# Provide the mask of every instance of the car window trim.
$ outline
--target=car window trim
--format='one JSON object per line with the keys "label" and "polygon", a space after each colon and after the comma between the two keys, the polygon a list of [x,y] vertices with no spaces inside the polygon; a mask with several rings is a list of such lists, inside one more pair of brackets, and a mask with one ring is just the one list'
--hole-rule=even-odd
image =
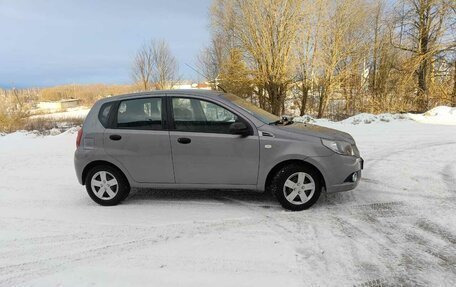
{"label": "car window trim", "polygon": [[167,110],[169,125],[168,127],[169,131],[183,132],[188,133],[198,133],[217,134],[236,135],[231,133],[219,133],[207,131],[182,131],[175,128],[174,116],[172,102],[172,98],[180,98],[197,100],[204,101],[211,103],[220,107],[232,113],[240,119],[243,123],[247,125],[250,133],[249,136],[254,135],[254,130],[250,122],[238,113],[230,108],[223,105],[215,101],[210,100],[210,99],[195,97],[188,95],[173,94],[167,96]]}
{"label": "car window trim", "polygon": [[[110,127],[110,123],[112,111],[113,110],[115,106],[115,102],[107,102],[102,104],[98,112],[98,119],[100,123],[104,128],[108,128]],[[102,114],[107,107],[110,107],[110,109],[107,116],[107,120],[104,124],[101,119],[102,115]]]}
{"label": "car window trim", "polygon": [[[114,106],[113,105],[114,108],[112,112],[111,110],[110,121],[110,129],[126,130],[130,130],[153,131],[167,131],[168,129],[167,125],[166,106],[166,97],[162,95],[158,95],[156,96],[152,96],[142,97],[123,99],[118,100]],[[150,99],[152,98],[160,98],[161,100],[161,129],[142,128],[134,127],[119,127],[117,126],[118,110],[120,106],[121,102],[129,101],[133,100]]]}

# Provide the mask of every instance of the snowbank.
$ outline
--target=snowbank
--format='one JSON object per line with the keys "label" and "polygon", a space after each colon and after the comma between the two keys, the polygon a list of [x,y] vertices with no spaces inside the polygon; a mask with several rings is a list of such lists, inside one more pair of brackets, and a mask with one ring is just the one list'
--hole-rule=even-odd
{"label": "snowbank", "polygon": [[[413,114],[409,113],[405,114],[399,114],[385,113],[376,115],[368,113],[361,113],[338,122],[336,123],[345,124],[349,124],[356,125],[361,124],[384,123],[399,121],[407,121],[411,120],[422,123],[431,124],[456,125],[456,108],[445,106],[439,106],[428,111],[422,114]],[[333,122],[326,119],[316,119],[308,115],[305,115],[300,117],[296,117],[292,120],[296,122],[319,124],[325,124]]]}
{"label": "snowbank", "polygon": [[456,107],[440,106],[432,109],[422,114],[407,114],[410,118],[418,122],[424,123],[435,124],[456,125]]}
{"label": "snowbank", "polygon": [[377,122],[388,122],[400,120],[409,120],[409,116],[402,114],[395,114],[387,113],[376,115],[366,113],[363,113],[359,114],[341,121],[342,123],[357,124],[369,124]]}
{"label": "snowbank", "polygon": [[[383,122],[410,120],[409,116],[406,114],[394,114],[386,113],[377,115],[366,113],[361,113],[338,122],[336,123],[357,125],[360,124],[367,124]],[[334,122],[327,119],[316,119],[308,115],[303,116],[294,118],[293,121],[298,122],[306,123],[323,124]]]}

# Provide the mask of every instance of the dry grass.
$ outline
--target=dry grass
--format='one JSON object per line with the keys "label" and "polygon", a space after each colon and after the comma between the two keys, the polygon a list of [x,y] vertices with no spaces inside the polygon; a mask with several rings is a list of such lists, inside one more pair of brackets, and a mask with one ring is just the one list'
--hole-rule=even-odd
{"label": "dry grass", "polygon": [[30,118],[25,121],[21,129],[29,131],[38,131],[42,132],[51,130],[52,129],[57,129],[62,131],[76,126],[81,126],[84,120],[83,118],[77,117],[66,117],[55,119],[57,118]]}
{"label": "dry grass", "polygon": [[19,130],[32,131],[36,131],[42,134],[48,134],[50,130],[56,129],[62,132],[73,127],[82,126],[84,119],[79,117],[75,117],[53,118],[43,118],[37,117],[39,118],[8,119],[3,119],[3,122],[0,118],[0,133],[9,133],[14,132]]}

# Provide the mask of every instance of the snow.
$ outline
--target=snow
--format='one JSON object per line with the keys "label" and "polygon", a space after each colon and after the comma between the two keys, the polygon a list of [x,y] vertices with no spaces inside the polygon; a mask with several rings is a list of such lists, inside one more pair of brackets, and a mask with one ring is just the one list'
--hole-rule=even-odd
{"label": "snow", "polygon": [[[344,124],[351,124],[356,125],[361,124],[382,123],[380,122],[386,123],[400,121],[406,121],[411,120],[422,123],[445,125],[456,125],[456,107],[440,106],[421,114],[403,113],[405,114],[395,114],[389,113],[377,114],[361,113],[338,122]],[[316,119],[308,115],[293,118],[293,121],[298,122],[320,124],[330,124],[331,121],[324,119]]]}
{"label": "snow", "polygon": [[85,118],[90,110],[89,108],[83,107],[78,107],[76,108],[70,108],[63,112],[61,112],[45,114],[31,116],[30,118],[40,118],[51,119],[60,120],[70,118]]}
{"label": "snow", "polygon": [[113,207],[102,207],[93,203],[75,177],[73,163],[76,129],[53,136],[42,136],[32,133],[17,132],[0,137],[0,286],[267,286],[398,286],[456,286],[456,146],[456,127],[449,125],[428,125],[409,120],[374,121],[369,124],[333,123],[325,120],[317,123],[352,133],[366,162],[362,181],[355,191],[322,196],[315,206],[303,212],[286,212],[268,195],[239,191],[158,191],[144,190],[134,191],[123,204]]}
{"label": "snow", "polygon": [[370,124],[376,122],[388,122],[398,120],[409,120],[409,117],[405,115],[401,114],[393,114],[387,113],[375,115],[366,113],[363,113],[356,115],[346,119],[342,121],[342,123],[357,124]]}
{"label": "snow", "polygon": [[417,122],[435,124],[439,124],[456,125],[456,107],[440,106],[430,110],[425,113],[421,114],[408,114],[409,117]]}
{"label": "snow", "polygon": [[[380,114],[376,115],[367,113],[361,113],[343,120],[337,123],[345,124],[349,124],[356,125],[361,124],[382,123],[387,123],[393,121],[405,121],[410,120],[409,114],[394,114],[388,113]],[[319,124],[329,124],[333,122],[326,119],[317,119],[312,117],[308,115],[293,118],[293,121],[297,122]]]}

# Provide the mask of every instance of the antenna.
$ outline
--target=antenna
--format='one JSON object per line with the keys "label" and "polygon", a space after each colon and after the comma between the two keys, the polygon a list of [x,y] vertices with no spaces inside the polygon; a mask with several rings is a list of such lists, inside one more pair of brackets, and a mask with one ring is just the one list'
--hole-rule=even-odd
{"label": "antenna", "polygon": [[[207,77],[202,73],[192,66],[190,64],[186,63],[184,64],[194,71],[200,75],[204,78],[207,79]],[[215,80],[212,80],[215,84],[217,88],[221,89],[223,92],[227,93],[227,91],[217,83],[217,79],[213,79]]]}
{"label": "antenna", "polygon": [[222,87],[218,84],[215,85],[225,93],[227,93],[227,91]]}
{"label": "antenna", "polygon": [[184,64],[200,75],[204,78],[207,79],[207,77],[195,68],[190,65],[187,63]]}

